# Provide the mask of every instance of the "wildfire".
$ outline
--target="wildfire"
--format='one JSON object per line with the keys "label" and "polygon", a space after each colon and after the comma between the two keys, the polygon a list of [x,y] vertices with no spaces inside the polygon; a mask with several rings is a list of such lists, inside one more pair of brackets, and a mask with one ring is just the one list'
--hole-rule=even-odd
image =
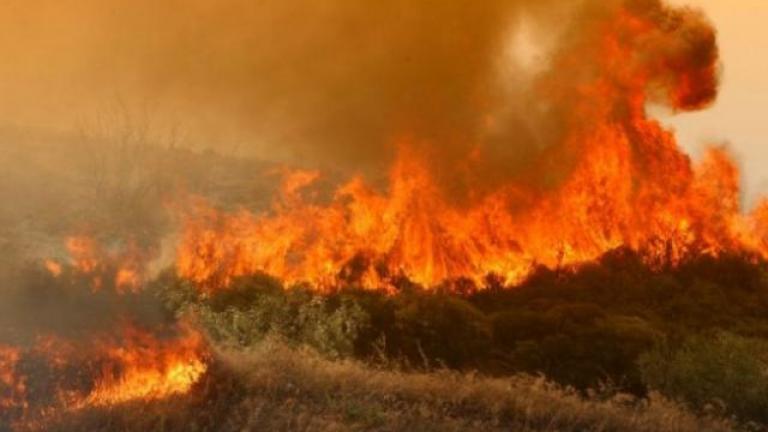
{"label": "wildfire", "polygon": [[125,340],[118,345],[101,346],[100,351],[105,361],[95,386],[82,403],[90,406],[111,405],[134,400],[147,400],[163,398],[177,394],[187,393],[207,369],[201,350],[202,340],[199,334],[188,330],[186,335],[169,343],[159,340],[150,334],[131,327],[124,333]]}
{"label": "wildfire", "polygon": [[21,377],[16,374],[16,367],[20,358],[20,351],[14,347],[4,346],[0,345],[0,409],[5,410],[10,410],[15,408],[22,409],[26,408],[26,386],[24,377]]}
{"label": "wildfire", "polygon": [[59,277],[60,276],[62,272],[62,268],[61,264],[53,260],[49,259],[48,259],[44,261],[44,265],[48,272],[55,277]]}
{"label": "wildfire", "polygon": [[[127,325],[115,335],[100,336],[87,348],[80,342],[49,336],[41,338],[34,346],[26,349],[15,347],[0,347],[0,419],[18,424],[33,425],[44,424],[45,419],[74,410],[86,408],[113,405],[134,401],[149,401],[187,393],[207,370],[207,356],[201,335],[186,326],[178,330],[179,336],[162,338],[143,328]],[[31,383],[38,393],[43,389],[45,394],[28,394],[27,387]]]}
{"label": "wildfire", "polygon": [[[481,286],[486,275],[495,274],[508,284],[519,282],[538,266],[557,268],[592,261],[614,248],[625,247],[638,252],[652,265],[674,265],[689,256],[741,251],[767,257],[765,205],[748,216],[740,209],[738,171],[723,149],[713,148],[696,167],[678,147],[674,135],[646,113],[647,103],[663,103],[677,110],[697,109],[708,105],[716,95],[718,59],[713,28],[692,10],[668,8],[655,1],[637,2],[628,1],[600,20],[588,34],[576,40],[554,58],[552,72],[542,78],[542,98],[562,108],[566,133],[559,144],[545,151],[530,170],[531,175],[553,169],[568,174],[555,188],[511,180],[467,204],[458,205],[437,179],[424,148],[435,149],[437,144],[410,138],[398,142],[399,156],[390,170],[388,188],[381,193],[357,176],[337,189],[329,205],[302,199],[302,191],[311,186],[318,174],[301,172],[288,176],[270,211],[259,215],[243,211],[226,214],[204,205],[186,219],[176,262],[178,274],[198,283],[204,290],[222,289],[238,276],[262,272],[279,277],[288,283],[307,282],[322,290],[347,282],[373,289],[388,289],[396,278],[404,277],[428,287],[456,278],[469,278]],[[481,151],[475,147],[466,159],[470,165]]]}
{"label": "wildfire", "polygon": [[[67,337],[56,334],[56,330],[42,333],[32,342],[23,346],[0,345],[0,423],[13,425],[14,430],[45,430],[47,424],[72,411],[139,401],[146,402],[188,393],[208,369],[208,351],[203,336],[185,321],[174,323],[138,324],[130,308],[118,309],[119,319],[110,322],[109,327],[86,330]],[[65,244],[70,256],[66,265],[50,259],[42,263],[53,278],[64,279],[68,294],[93,295],[101,289],[114,289],[119,296],[110,298],[132,304],[131,296],[138,296],[144,280],[142,255],[133,248],[105,248],[89,237],[70,237]]]}
{"label": "wildfire", "polygon": [[[95,240],[87,236],[73,236],[66,239],[66,248],[69,254],[69,263],[73,270],[74,274],[90,278],[91,289],[95,292],[103,289],[105,284],[110,288],[121,294],[140,292],[144,277],[144,270],[145,260],[136,248],[130,245],[116,250],[107,250]],[[64,267],[60,262],[50,259],[46,259],[43,264],[49,273],[55,277],[61,277]]]}

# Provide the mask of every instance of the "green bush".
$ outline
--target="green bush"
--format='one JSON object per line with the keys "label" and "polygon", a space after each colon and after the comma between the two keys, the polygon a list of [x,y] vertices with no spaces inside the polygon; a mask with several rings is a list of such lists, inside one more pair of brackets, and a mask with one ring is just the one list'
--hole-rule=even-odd
{"label": "green bush", "polygon": [[643,379],[650,388],[656,389],[669,397],[681,400],[698,409],[704,409],[710,406],[721,406],[729,413],[744,421],[768,422],[768,343],[763,340],[747,338],[724,332],[718,332],[710,335],[698,335],[689,337],[676,349],[663,345],[640,356],[639,365]]}
{"label": "green bush", "polygon": [[361,336],[370,326],[370,317],[366,311],[350,297],[328,297],[313,295],[311,299],[300,306],[298,310],[297,323],[299,331],[296,340],[316,348],[321,352],[336,357],[349,357],[355,354],[357,346]]}
{"label": "green bush", "polygon": [[186,304],[185,308],[192,309],[214,340],[238,346],[251,346],[270,335],[278,335],[295,343],[308,345],[332,357],[351,356],[356,354],[359,341],[364,333],[370,331],[370,316],[352,297],[342,294],[322,295],[300,286],[285,289],[275,280],[262,275],[239,278],[227,289],[209,296],[202,296],[193,302]]}

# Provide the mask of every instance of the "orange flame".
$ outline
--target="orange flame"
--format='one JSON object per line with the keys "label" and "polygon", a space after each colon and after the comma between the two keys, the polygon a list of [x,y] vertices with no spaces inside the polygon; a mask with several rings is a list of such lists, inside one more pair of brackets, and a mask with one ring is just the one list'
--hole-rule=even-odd
{"label": "orange flame", "polygon": [[[98,337],[93,345],[86,348],[77,342],[49,336],[41,338],[33,348],[0,347],[0,420],[44,430],[46,421],[71,411],[88,407],[109,406],[135,401],[150,401],[187,393],[208,369],[207,356],[202,336],[190,328],[183,327],[179,336],[171,338],[160,338],[144,329],[129,325],[120,330],[119,337]],[[31,358],[37,369],[44,368],[50,372],[44,382],[18,366]],[[28,383],[33,382],[37,387],[46,389],[45,398],[38,395],[33,398],[27,394]]]}
{"label": "orange flame", "polygon": [[48,259],[44,261],[44,265],[45,267],[51,275],[55,277],[59,277],[60,276],[62,272],[62,268],[61,264],[56,261],[49,259]]}
{"label": "orange flame", "polygon": [[187,393],[207,369],[207,365],[201,355],[202,340],[200,334],[190,331],[183,337],[168,343],[158,340],[149,333],[143,332],[135,328],[129,328],[125,333],[125,340],[119,345],[105,345],[99,350],[106,360],[95,387],[81,403],[89,406],[112,405],[134,400],[144,400],[159,399],[174,395]]}
{"label": "orange flame", "polygon": [[[696,168],[678,147],[673,135],[645,113],[648,101],[667,103],[677,110],[703,108],[715,98],[717,79],[717,54],[713,30],[695,11],[670,9],[654,2],[630,2],[617,8],[613,16],[595,24],[595,30],[554,59],[554,76],[544,82],[545,96],[564,107],[567,132],[560,144],[547,150],[531,170],[531,176],[553,167],[569,174],[555,189],[510,181],[467,205],[457,206],[436,179],[420,143],[407,139],[399,143],[400,153],[390,171],[388,190],[382,194],[357,177],[338,188],[331,203],[324,206],[303,200],[298,192],[317,177],[301,173],[287,177],[281,193],[269,212],[257,215],[242,211],[226,215],[204,205],[186,219],[177,257],[177,273],[210,291],[225,287],[237,276],[263,272],[282,278],[288,283],[308,282],[322,290],[349,281],[367,288],[389,289],[396,278],[402,276],[428,287],[454,278],[469,278],[480,284],[488,274],[498,275],[507,285],[521,281],[537,266],[556,268],[594,260],[614,248],[625,247],[638,252],[652,265],[674,265],[691,255],[745,252],[768,257],[765,204],[752,215],[743,214],[739,204],[739,172],[722,149],[712,149]],[[477,160],[480,150],[474,148],[466,157],[468,165]]]}
{"label": "orange flame", "polygon": [[[69,253],[70,263],[76,274],[87,276],[91,277],[91,289],[95,292],[104,288],[105,282],[110,282],[115,291],[121,294],[140,292],[144,277],[144,262],[138,250],[130,245],[119,250],[107,250],[95,240],[86,236],[71,236],[66,241],[66,248]],[[57,261],[49,259],[44,261],[44,266],[53,277],[59,277],[63,271],[63,265]]]}
{"label": "orange flame", "polygon": [[0,409],[5,410],[9,410],[15,408],[26,409],[26,381],[23,376],[19,376],[16,372],[16,367],[20,358],[20,350],[14,347],[0,345]]}

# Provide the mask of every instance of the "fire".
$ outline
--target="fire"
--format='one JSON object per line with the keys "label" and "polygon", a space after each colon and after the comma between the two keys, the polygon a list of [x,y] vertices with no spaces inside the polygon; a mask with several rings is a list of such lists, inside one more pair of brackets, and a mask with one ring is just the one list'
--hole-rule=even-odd
{"label": "fire", "polygon": [[105,360],[104,365],[94,388],[82,402],[87,406],[113,405],[134,400],[148,400],[164,398],[174,395],[187,393],[208,368],[201,355],[202,340],[200,335],[191,331],[183,337],[166,344],[147,333],[131,327],[125,333],[126,340],[117,345],[102,346],[100,350]]}
{"label": "fire", "polygon": [[[429,160],[438,144],[409,138],[398,141],[399,155],[390,170],[388,188],[382,193],[357,176],[338,188],[330,204],[318,204],[301,196],[317,177],[317,173],[298,172],[287,177],[271,209],[261,215],[248,212],[223,213],[203,205],[186,218],[176,263],[178,275],[192,280],[208,291],[224,288],[237,276],[265,272],[291,283],[308,282],[319,289],[329,289],[342,283],[353,283],[370,289],[390,289],[397,278],[404,277],[428,287],[456,278],[468,278],[480,285],[490,273],[509,284],[518,283],[539,265],[557,269],[595,260],[612,249],[623,247],[639,252],[650,265],[674,265],[689,256],[744,252],[768,258],[765,204],[748,216],[739,205],[739,172],[723,149],[714,148],[695,166],[677,145],[674,135],[646,113],[647,103],[662,103],[680,111],[708,106],[716,95],[718,58],[713,28],[696,12],[668,8],[655,1],[629,2],[615,8],[580,39],[574,41],[553,60],[552,72],[541,79],[542,99],[563,109],[566,132],[559,144],[546,150],[530,170],[529,177],[548,170],[567,173],[554,188],[514,179],[461,205],[441,185]],[[468,165],[476,161],[483,148],[474,147],[466,156]]]}
{"label": "fire", "polygon": [[45,267],[51,275],[55,277],[59,277],[60,276],[62,272],[62,268],[61,264],[56,261],[49,259],[48,259],[44,261],[44,265]]}
{"label": "fire", "polygon": [[[75,410],[137,402],[145,402],[187,394],[207,371],[210,358],[204,336],[187,322],[140,324],[131,308],[117,308],[118,318],[105,328],[94,327],[66,336],[57,335],[54,330],[40,332],[36,339],[22,346],[0,346],[0,424],[12,424],[15,430],[46,430],[46,425]],[[145,277],[144,271],[145,263],[132,247],[105,248],[89,237],[70,237],[66,243],[70,256],[66,264],[46,259],[43,264],[52,277],[64,281],[68,294],[87,295],[104,289],[114,289],[119,296],[109,298],[113,301],[125,300],[130,304],[138,296]]]}
{"label": "fire", "polygon": [[[9,414],[0,415],[0,420],[12,419],[18,424],[41,430],[47,419],[69,411],[91,407],[107,406],[136,401],[149,401],[187,393],[208,369],[208,354],[203,336],[185,321],[171,326],[157,324],[153,327],[140,326],[131,319],[130,310],[126,310],[116,325],[96,333],[87,333],[85,337],[65,338],[54,334],[40,335],[31,347],[0,346],[0,407],[8,409]],[[69,255],[65,263],[51,259],[43,260],[44,267],[54,279],[66,278],[66,289],[95,292],[112,288],[122,298],[139,295],[146,276],[147,255],[130,243],[123,243],[108,248],[89,236],[71,236],[64,242]],[[45,389],[45,395],[27,394],[29,383],[33,389]]]}
{"label": "fire", "polygon": [[[105,284],[120,294],[139,292],[145,279],[144,270],[146,261],[138,249],[131,245],[125,247],[110,250],[105,248],[97,241],[87,236],[73,236],[66,239],[65,245],[69,255],[69,264],[72,268],[75,275],[85,276],[90,278],[91,289],[95,292],[105,288]],[[48,272],[55,277],[61,277],[64,267],[60,262],[50,259],[46,259],[43,263]]]}
{"label": "fire", "polygon": [[0,345],[0,409],[5,410],[10,410],[15,408],[23,410],[26,406],[26,385],[24,377],[17,375],[16,368],[20,358],[20,350],[14,347],[4,346]]}
{"label": "fire", "polygon": [[74,266],[82,273],[92,273],[96,271],[100,265],[100,254],[97,254],[98,246],[93,239],[86,237],[69,237],[66,242],[67,249],[69,252],[72,258]]}
{"label": "fire", "polygon": [[[46,419],[75,410],[91,407],[109,406],[136,401],[150,401],[188,393],[207,370],[207,355],[202,336],[190,327],[183,327],[177,330],[178,336],[160,337],[150,330],[132,325],[127,325],[116,333],[97,336],[87,348],[80,342],[51,336],[43,337],[31,348],[0,347],[0,416],[0,420],[29,425],[44,424]],[[45,394],[28,395],[27,387],[30,382],[38,392],[44,388]]]}

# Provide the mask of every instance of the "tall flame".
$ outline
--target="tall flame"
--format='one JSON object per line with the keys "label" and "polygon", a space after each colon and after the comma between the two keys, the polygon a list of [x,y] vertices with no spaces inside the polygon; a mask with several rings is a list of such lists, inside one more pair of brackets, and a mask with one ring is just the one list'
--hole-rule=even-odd
{"label": "tall flame", "polygon": [[291,282],[307,282],[323,290],[347,281],[369,288],[389,289],[395,279],[402,276],[428,287],[454,278],[469,278],[480,284],[487,275],[495,274],[508,284],[518,282],[539,265],[554,268],[590,261],[615,248],[624,247],[637,251],[652,265],[674,265],[689,256],[741,251],[767,257],[765,206],[746,216],[739,205],[739,172],[723,149],[712,148],[696,167],[678,147],[674,135],[646,114],[647,103],[664,103],[676,110],[697,109],[708,105],[716,95],[718,59],[714,31],[699,14],[687,9],[669,9],[657,1],[628,1],[597,21],[588,35],[576,40],[553,60],[553,69],[542,81],[543,98],[563,109],[566,132],[560,143],[544,152],[529,173],[568,172],[555,188],[511,180],[470,203],[459,205],[439,183],[425,148],[437,148],[435,144],[409,138],[398,141],[399,155],[390,171],[387,192],[378,192],[358,176],[339,187],[329,205],[303,201],[301,191],[317,176],[300,172],[288,177],[270,211],[259,215],[243,211],[227,214],[203,204],[186,219],[176,262],[178,273],[210,291],[226,287],[236,276],[264,272]]}

